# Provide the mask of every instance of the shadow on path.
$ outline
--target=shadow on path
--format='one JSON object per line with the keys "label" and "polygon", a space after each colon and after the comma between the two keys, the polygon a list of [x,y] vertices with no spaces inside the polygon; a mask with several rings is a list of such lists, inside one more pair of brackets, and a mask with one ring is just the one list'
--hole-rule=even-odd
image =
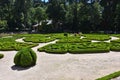
{"label": "shadow on path", "polygon": [[[13,65],[11,68],[12,70],[23,71],[23,70],[27,70],[30,69],[31,67],[26,67],[27,68],[19,67],[19,66]],[[32,66],[32,67],[34,67]]]}

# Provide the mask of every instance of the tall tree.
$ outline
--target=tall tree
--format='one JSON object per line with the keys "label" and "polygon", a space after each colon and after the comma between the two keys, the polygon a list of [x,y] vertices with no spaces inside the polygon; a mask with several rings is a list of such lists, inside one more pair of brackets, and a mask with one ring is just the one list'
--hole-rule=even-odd
{"label": "tall tree", "polygon": [[100,3],[100,4],[104,9],[102,14],[103,16],[103,22],[102,27],[103,25],[105,29],[108,30],[113,30],[114,26],[114,19],[116,15],[115,13],[117,5],[117,4],[119,0],[101,0]]}
{"label": "tall tree", "polygon": [[46,13],[47,11],[48,15],[48,16],[51,20],[52,18],[52,23],[55,30],[59,30],[60,26],[58,25],[61,25],[63,20],[65,17],[66,12],[63,4],[59,3],[61,2],[56,0],[51,0],[49,5],[48,6]]}

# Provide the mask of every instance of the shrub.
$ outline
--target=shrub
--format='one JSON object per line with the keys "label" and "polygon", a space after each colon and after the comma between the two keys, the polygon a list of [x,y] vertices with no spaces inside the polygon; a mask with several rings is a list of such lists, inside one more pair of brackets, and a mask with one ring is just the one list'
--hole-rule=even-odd
{"label": "shrub", "polygon": [[4,55],[2,54],[0,54],[0,59],[4,57]]}
{"label": "shrub", "polygon": [[85,37],[89,40],[94,40],[103,41],[111,39],[109,35],[105,35],[101,34],[103,35],[95,34],[84,34]]}
{"label": "shrub", "polygon": [[109,44],[110,43],[101,43],[103,42],[97,43],[93,43],[85,42],[83,43],[73,43],[69,45],[69,49],[68,52],[73,53],[98,53],[109,52],[110,51]]}
{"label": "shrub", "polygon": [[110,50],[110,48],[109,43],[100,42],[98,43],[84,42],[82,43],[61,43],[51,44],[38,49],[39,51],[51,53],[68,53],[66,52],[75,53],[98,53],[109,52]]}
{"label": "shrub", "polygon": [[48,36],[49,37],[43,36],[45,37],[41,36],[43,37],[28,37],[24,39],[25,42],[29,42],[38,43],[44,43],[49,42],[55,40],[55,39]]}
{"label": "shrub", "polygon": [[84,39],[80,39],[80,37],[70,37],[66,38],[63,38],[56,42],[59,43],[77,43],[88,42],[92,42],[90,40]]}
{"label": "shrub", "polygon": [[22,49],[16,54],[14,58],[14,62],[16,66],[27,67],[28,67],[32,66],[36,64],[37,57],[36,54],[32,49],[28,48],[24,48]]}
{"label": "shrub", "polygon": [[118,42],[112,41],[111,43],[110,50],[113,51],[120,51],[120,42]]}
{"label": "shrub", "polygon": [[58,43],[56,44],[50,44],[41,48],[38,49],[38,51],[50,53],[58,53],[62,54],[67,53],[67,45],[66,44]]}

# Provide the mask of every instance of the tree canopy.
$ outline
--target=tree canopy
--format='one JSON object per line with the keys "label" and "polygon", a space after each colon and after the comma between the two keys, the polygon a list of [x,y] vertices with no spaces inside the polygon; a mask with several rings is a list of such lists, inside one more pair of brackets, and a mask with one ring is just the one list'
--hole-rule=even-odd
{"label": "tree canopy", "polygon": [[39,25],[38,26],[38,32],[67,32],[65,31],[74,32],[97,32],[101,31],[110,32],[119,32],[120,28],[120,1],[118,0],[48,0],[48,2],[45,2],[45,0],[0,0],[0,31],[16,31],[27,30],[31,31],[33,29],[32,26],[37,24],[41,24]]}

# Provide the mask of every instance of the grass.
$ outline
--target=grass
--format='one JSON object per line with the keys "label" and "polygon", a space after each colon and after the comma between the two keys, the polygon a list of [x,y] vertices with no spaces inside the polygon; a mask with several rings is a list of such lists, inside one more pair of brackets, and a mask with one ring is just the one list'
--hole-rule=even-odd
{"label": "grass", "polygon": [[0,54],[0,59],[4,57],[4,55],[2,54]]}
{"label": "grass", "polygon": [[113,73],[108,75],[101,78],[95,79],[98,80],[111,80],[112,79],[120,76],[120,71],[116,72]]}

